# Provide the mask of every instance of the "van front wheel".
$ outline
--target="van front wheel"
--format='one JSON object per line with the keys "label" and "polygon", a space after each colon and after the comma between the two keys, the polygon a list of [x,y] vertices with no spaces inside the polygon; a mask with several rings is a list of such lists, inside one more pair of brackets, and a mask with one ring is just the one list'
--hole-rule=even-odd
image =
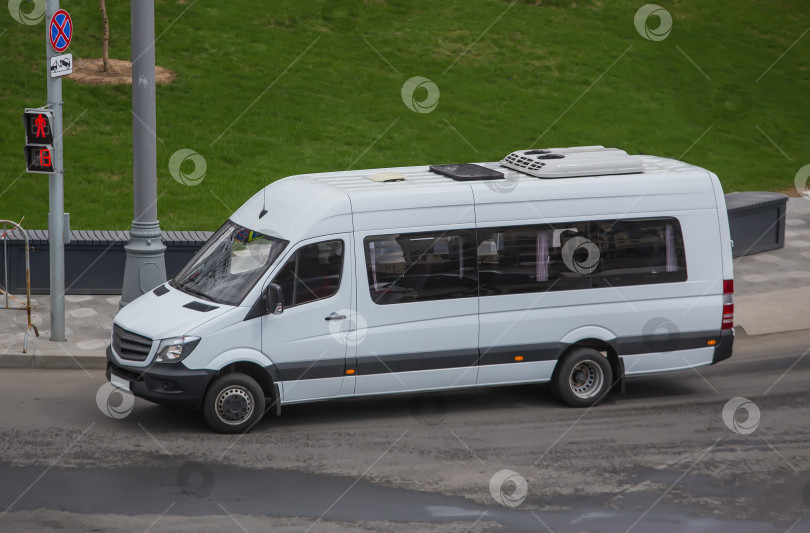
{"label": "van front wheel", "polygon": [[212,429],[221,433],[243,433],[249,431],[264,415],[265,401],[264,394],[259,384],[250,376],[240,373],[228,373],[217,378],[208,388],[203,403],[203,412],[205,420]]}
{"label": "van front wheel", "polygon": [[575,349],[565,356],[558,364],[552,379],[552,385],[557,396],[565,403],[574,407],[588,407],[596,404],[606,396],[610,389],[612,382],[612,370],[609,362],[605,356],[595,349],[582,347]]}

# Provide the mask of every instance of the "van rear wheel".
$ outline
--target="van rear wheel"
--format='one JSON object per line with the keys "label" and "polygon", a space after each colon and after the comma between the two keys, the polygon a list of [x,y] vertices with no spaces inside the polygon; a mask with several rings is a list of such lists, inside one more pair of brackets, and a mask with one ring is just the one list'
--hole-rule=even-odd
{"label": "van rear wheel", "polygon": [[612,382],[612,370],[609,362],[605,356],[595,349],[583,347],[577,348],[570,352],[559,362],[552,378],[552,387],[560,400],[573,407],[588,407],[596,404],[606,396],[610,389]]}
{"label": "van rear wheel", "polygon": [[212,429],[221,433],[243,433],[248,431],[263,417],[265,406],[265,398],[261,386],[250,376],[240,373],[228,373],[217,378],[208,388],[203,403],[203,412],[205,420]]}

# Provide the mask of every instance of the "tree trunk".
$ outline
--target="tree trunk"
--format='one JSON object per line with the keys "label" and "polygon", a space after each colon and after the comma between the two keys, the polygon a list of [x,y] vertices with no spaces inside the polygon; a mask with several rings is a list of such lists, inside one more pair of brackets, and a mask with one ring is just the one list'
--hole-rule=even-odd
{"label": "tree trunk", "polygon": [[109,62],[109,23],[106,9],[105,0],[100,0],[100,9],[103,21],[103,40],[102,49],[103,71],[108,72],[110,71]]}

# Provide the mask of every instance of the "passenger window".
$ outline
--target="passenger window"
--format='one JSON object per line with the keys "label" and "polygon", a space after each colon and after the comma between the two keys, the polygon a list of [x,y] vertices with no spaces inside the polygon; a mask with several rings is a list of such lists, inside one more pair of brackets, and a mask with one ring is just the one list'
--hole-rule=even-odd
{"label": "passenger window", "polygon": [[683,237],[678,219],[667,218],[614,220],[550,225],[479,229],[477,254],[481,295],[514,294],[547,291],[650,284],[687,281],[687,273]]}
{"label": "passenger window", "polygon": [[598,249],[588,238],[588,223],[570,223],[560,225],[526,226],[502,228],[483,228],[478,230],[478,243],[477,252],[481,296],[589,288],[589,275],[598,260]]}
{"label": "passenger window", "polygon": [[683,239],[679,222],[674,218],[653,218],[590,222],[591,239],[600,245],[600,259],[598,267],[591,273],[593,287],[638,285],[658,283],[687,281],[686,262]]}
{"label": "passenger window", "polygon": [[335,240],[303,246],[290,258],[275,277],[274,282],[280,285],[282,290],[284,308],[287,308],[332,296],[337,292],[340,282],[343,260],[343,241]]}
{"label": "passenger window", "polygon": [[372,301],[379,305],[470,297],[477,296],[478,287],[476,276],[475,253],[475,230],[371,236],[365,238],[364,242],[369,288]]}

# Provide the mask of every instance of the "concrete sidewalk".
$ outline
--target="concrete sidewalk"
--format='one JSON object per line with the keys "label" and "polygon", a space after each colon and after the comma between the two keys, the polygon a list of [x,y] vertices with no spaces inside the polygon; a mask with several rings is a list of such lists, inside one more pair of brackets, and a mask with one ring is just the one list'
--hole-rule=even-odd
{"label": "concrete sidewalk", "polygon": [[[23,350],[27,319],[25,310],[4,309],[6,295],[0,295],[0,368],[75,368],[98,369],[106,367],[105,350],[109,346],[113,318],[118,311],[120,296],[66,295],[66,342],[53,342],[49,340],[50,307],[48,295],[32,295],[32,323],[40,330],[37,338],[33,330],[29,331],[26,354]],[[9,307],[25,307],[25,295],[14,295],[14,299],[9,298]]]}
{"label": "concrete sidewalk", "polygon": [[[757,335],[806,329],[810,329],[810,199],[792,198],[788,201],[786,227],[786,248],[735,259],[735,326],[740,334]],[[26,312],[1,309],[5,302],[4,296],[0,296],[0,367],[102,369],[106,366],[105,351],[109,344],[112,321],[118,310],[119,296],[66,296],[66,330],[67,342],[57,343],[49,341],[49,298],[43,294],[31,299],[34,306],[33,323],[40,329],[39,339],[30,331],[27,354],[22,353],[26,322]],[[24,296],[17,295],[9,304],[14,308],[24,302]]]}
{"label": "concrete sidewalk", "polygon": [[734,267],[735,289],[735,326],[740,326],[749,336],[806,329],[810,329],[810,198],[790,198],[787,207],[785,239],[785,248],[735,259]]}

